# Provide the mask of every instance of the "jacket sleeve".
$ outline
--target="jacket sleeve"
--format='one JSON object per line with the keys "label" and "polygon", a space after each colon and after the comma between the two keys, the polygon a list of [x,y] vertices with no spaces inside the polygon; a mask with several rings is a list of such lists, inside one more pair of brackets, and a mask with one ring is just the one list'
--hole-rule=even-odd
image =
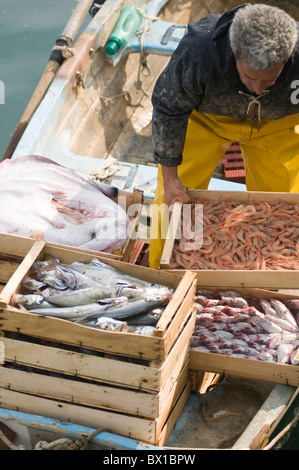
{"label": "jacket sleeve", "polygon": [[204,91],[204,83],[199,79],[200,73],[200,65],[197,58],[198,56],[194,50],[194,44],[187,35],[183,38],[178,47],[174,52],[167,66],[158,79],[154,88],[152,99],[153,109],[152,127],[154,158],[155,162],[159,163],[166,166],[176,166],[181,164],[182,160],[182,155],[185,141],[188,119],[193,109],[199,105]]}

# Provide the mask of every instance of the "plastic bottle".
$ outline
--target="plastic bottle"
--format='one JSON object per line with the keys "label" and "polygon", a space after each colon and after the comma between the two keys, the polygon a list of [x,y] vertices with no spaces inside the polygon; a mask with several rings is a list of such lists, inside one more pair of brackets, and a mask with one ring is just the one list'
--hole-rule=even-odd
{"label": "plastic bottle", "polygon": [[118,21],[109,38],[106,46],[105,51],[107,55],[114,55],[119,48],[127,44],[128,42],[138,29],[142,21],[142,15],[131,5],[126,5],[122,10]]}

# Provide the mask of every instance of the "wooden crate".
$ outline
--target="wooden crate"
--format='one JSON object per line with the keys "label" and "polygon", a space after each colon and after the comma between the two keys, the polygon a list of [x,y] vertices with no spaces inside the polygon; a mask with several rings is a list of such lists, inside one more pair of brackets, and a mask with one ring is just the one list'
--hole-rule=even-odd
{"label": "wooden crate", "polygon": [[[266,381],[278,384],[284,384],[299,387],[299,369],[298,365],[294,365],[273,363],[250,359],[230,356],[214,353],[209,353],[191,349],[190,352],[190,374],[192,377],[192,388],[196,388],[197,381],[195,376],[201,377],[203,372],[211,372],[249,379]],[[264,289],[241,289],[234,286],[229,289],[239,292],[241,296],[249,296],[258,299],[278,299],[282,300],[287,299],[299,298],[299,296],[275,291],[271,291]],[[210,290],[219,290],[219,287],[211,287]]]}
{"label": "wooden crate", "polygon": [[[216,286],[226,287],[233,286],[241,288],[289,289],[297,289],[299,286],[299,272],[296,270],[231,270],[193,270],[197,275],[198,282],[203,286]],[[237,191],[188,190],[188,193],[192,199],[222,200],[229,199],[236,200],[241,202],[253,200],[258,201],[271,201],[279,199],[292,203],[299,204],[299,195],[294,193],[281,193]],[[160,263],[161,269],[183,276],[186,270],[182,269],[170,269],[170,260],[175,239],[176,228],[181,221],[182,203],[175,203]]]}
{"label": "wooden crate", "polygon": [[[5,353],[5,363],[0,369],[0,406],[38,414],[94,427],[102,427],[123,435],[158,445],[164,445],[189,396],[190,384],[188,372],[189,362],[189,342],[194,328],[195,316],[193,307],[196,283],[194,273],[189,272],[183,277],[129,264],[119,260],[98,255],[97,258],[127,274],[152,282],[166,285],[174,289],[173,297],[167,306],[152,335],[148,336],[131,333],[99,330],[56,318],[27,313],[10,307],[9,303],[13,293],[19,292],[22,279],[26,276],[34,261],[48,255],[58,258],[65,264],[73,261],[90,262],[95,254],[46,243],[41,240],[36,240],[0,293],[0,325]],[[29,241],[25,240],[26,248]]]}

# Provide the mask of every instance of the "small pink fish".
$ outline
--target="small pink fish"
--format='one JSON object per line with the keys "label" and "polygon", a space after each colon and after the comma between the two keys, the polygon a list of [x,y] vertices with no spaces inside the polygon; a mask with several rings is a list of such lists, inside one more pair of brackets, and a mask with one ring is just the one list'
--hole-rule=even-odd
{"label": "small pink fish", "polygon": [[291,352],[290,360],[291,364],[296,365],[298,365],[299,363],[299,348],[297,344],[294,349],[292,353]]}
{"label": "small pink fish", "polygon": [[290,311],[284,303],[277,299],[271,299],[270,302],[272,306],[280,317],[281,318],[289,322],[293,327],[298,328],[297,322],[296,321],[294,317]]}
{"label": "small pink fish", "polygon": [[277,353],[276,351],[277,357],[277,362],[281,364],[286,364],[289,362],[291,354],[294,348],[292,344],[281,344],[277,349]]}
{"label": "small pink fish", "polygon": [[282,332],[282,328],[276,324],[269,320],[265,318],[253,317],[251,321],[252,324],[258,328],[260,328],[260,331],[265,331],[268,333],[280,333]]}
{"label": "small pink fish", "polygon": [[241,297],[222,297],[219,303],[222,304],[232,307],[237,308],[241,308],[248,305],[246,300]]}
{"label": "small pink fish", "polygon": [[271,305],[269,301],[263,299],[259,301],[265,314],[269,314],[274,316],[276,315],[276,311],[275,310]]}
{"label": "small pink fish", "polygon": [[[262,351],[255,357],[258,361],[259,360],[266,362],[276,362],[274,354],[270,352],[266,351]],[[254,360],[254,357],[253,358]]]}
{"label": "small pink fish", "polygon": [[268,320],[277,325],[283,330],[291,332],[299,332],[299,328],[293,325],[289,322],[288,321],[281,318],[275,317],[269,314],[266,314],[265,317],[266,320]]}
{"label": "small pink fish", "polygon": [[249,323],[245,322],[239,322],[235,324],[227,324],[226,326],[226,330],[235,334],[239,332],[242,332],[246,334],[253,334],[257,332],[256,328]]}

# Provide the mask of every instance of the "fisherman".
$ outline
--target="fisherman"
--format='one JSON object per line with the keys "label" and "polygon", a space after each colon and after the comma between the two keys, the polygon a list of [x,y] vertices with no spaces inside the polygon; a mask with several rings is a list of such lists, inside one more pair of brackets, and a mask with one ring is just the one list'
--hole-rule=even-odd
{"label": "fisherman", "polygon": [[176,200],[188,204],[189,197],[183,188],[206,189],[217,165],[226,151],[234,141],[240,142],[246,174],[246,188],[251,191],[299,192],[299,125],[299,81],[299,56],[298,23],[282,9],[262,4],[245,4],[220,15],[209,15],[199,21],[188,26],[188,31],[174,52],[167,66],[158,79],[152,96],[153,108],[152,128],[154,151],[154,159],[159,165],[152,223],[149,262],[150,267],[158,269],[165,240],[161,233],[161,220],[169,215],[168,211]]}

